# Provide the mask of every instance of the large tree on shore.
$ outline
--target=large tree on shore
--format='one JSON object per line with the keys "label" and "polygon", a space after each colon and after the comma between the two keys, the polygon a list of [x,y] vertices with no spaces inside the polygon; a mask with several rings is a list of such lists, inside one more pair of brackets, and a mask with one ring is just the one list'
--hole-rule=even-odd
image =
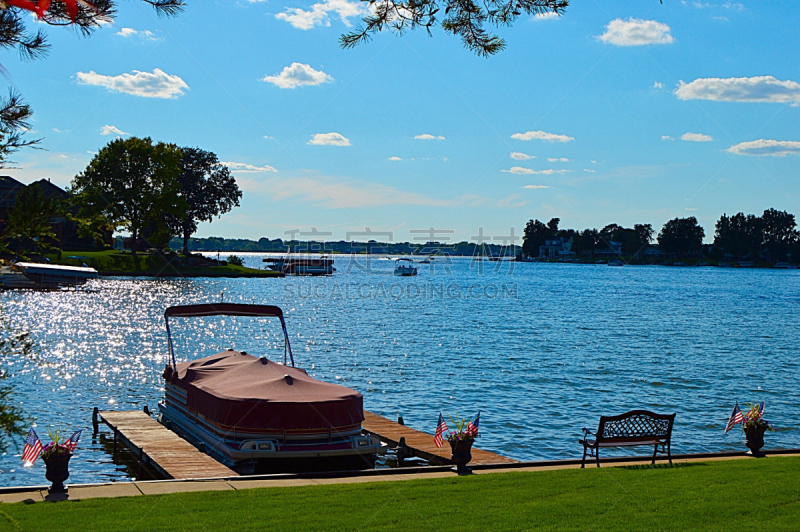
{"label": "large tree on shore", "polygon": [[686,218],[676,218],[669,221],[664,225],[658,236],[659,246],[663,252],[680,256],[687,254],[693,254],[702,250],[702,241],[705,235],[704,229],[698,223],[696,217],[690,217]]}
{"label": "large tree on shore", "polygon": [[150,138],[131,137],[127,139],[116,139],[101,149],[84,171],[74,178],[71,189],[85,216],[100,214],[116,228],[122,227],[132,235],[134,254],[141,230],[155,219],[166,215],[181,216],[186,205],[179,196],[180,184],[178,179],[180,172],[181,151],[173,144],[158,143],[154,145]]}
{"label": "large tree on shore", "polygon": [[166,215],[167,224],[174,234],[182,236],[184,256],[189,254],[188,244],[191,236],[196,232],[198,223],[202,221],[212,221],[214,217],[230,211],[233,207],[238,206],[242,194],[228,168],[219,162],[215,154],[198,148],[182,148],[181,170],[178,180],[180,185],[178,195],[185,203],[185,209],[180,215]]}

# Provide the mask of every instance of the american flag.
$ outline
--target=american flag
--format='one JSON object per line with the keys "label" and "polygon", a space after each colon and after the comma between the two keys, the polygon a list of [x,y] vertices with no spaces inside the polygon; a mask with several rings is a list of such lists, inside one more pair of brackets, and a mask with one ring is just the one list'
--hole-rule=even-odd
{"label": "american flag", "polygon": [[725,433],[729,432],[735,425],[744,421],[744,417],[741,411],[737,401],[734,407],[729,420],[725,429]]}
{"label": "american flag", "polygon": [[74,452],[76,448],[82,432],[82,429],[75,432],[64,444],[70,452]]}
{"label": "american flag", "polygon": [[434,438],[434,442],[437,447],[442,447],[443,443],[443,435],[447,430],[447,426],[445,421],[441,413],[439,415],[438,423],[435,434]]}
{"label": "american flag", "polygon": [[765,402],[761,402],[759,406],[759,415],[763,415],[765,407]]}
{"label": "american flag", "polygon": [[472,422],[469,422],[466,433],[474,437],[478,437],[480,412],[478,413]]}
{"label": "american flag", "polygon": [[32,427],[26,439],[23,451],[22,458],[23,461],[31,464],[35,462],[41,454],[43,449],[41,441],[33,428]]}

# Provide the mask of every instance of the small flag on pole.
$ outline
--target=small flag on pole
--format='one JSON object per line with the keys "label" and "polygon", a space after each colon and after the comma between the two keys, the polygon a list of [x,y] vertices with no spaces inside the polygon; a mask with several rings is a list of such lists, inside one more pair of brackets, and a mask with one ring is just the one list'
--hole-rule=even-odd
{"label": "small flag on pole", "polygon": [[472,422],[469,422],[466,433],[474,437],[478,437],[480,412],[478,413]]}
{"label": "small flag on pole", "polygon": [[447,430],[447,426],[445,420],[440,412],[436,430],[434,438],[434,442],[437,447],[442,447],[443,443],[443,435]]}
{"label": "small flag on pole", "polygon": [[741,411],[737,401],[734,407],[726,427],[725,429],[725,433],[729,432],[735,425],[744,421],[744,417]]}
{"label": "small flag on pole", "polygon": [[75,432],[64,444],[70,452],[74,452],[76,448],[82,432],[82,429]]}
{"label": "small flag on pole", "polygon": [[759,415],[763,415],[765,407],[765,402],[762,401],[759,406]]}
{"label": "small flag on pole", "polygon": [[26,439],[23,451],[22,458],[23,461],[31,464],[35,462],[41,454],[43,450],[43,447],[41,441],[33,428],[32,427]]}

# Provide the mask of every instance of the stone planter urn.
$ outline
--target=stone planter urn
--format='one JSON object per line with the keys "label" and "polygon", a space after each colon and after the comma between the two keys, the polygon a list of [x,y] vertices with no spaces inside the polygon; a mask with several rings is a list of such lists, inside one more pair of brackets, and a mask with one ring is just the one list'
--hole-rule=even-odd
{"label": "stone planter urn", "polygon": [[746,445],[750,450],[750,454],[755,457],[762,457],[766,455],[760,450],[764,445],[764,434],[767,428],[768,427],[764,424],[747,427],[745,431],[746,441]]}
{"label": "stone planter urn", "polygon": [[69,476],[68,465],[73,453],[65,453],[60,455],[53,455],[43,459],[46,465],[46,478],[53,483],[49,489],[49,494],[56,494],[65,493],[66,489],[63,483]]}
{"label": "stone planter urn", "polygon": [[449,441],[452,451],[451,460],[456,466],[456,470],[459,475],[463,475],[470,474],[472,470],[465,465],[472,460],[471,450],[474,440],[472,437],[459,440],[453,440]]}

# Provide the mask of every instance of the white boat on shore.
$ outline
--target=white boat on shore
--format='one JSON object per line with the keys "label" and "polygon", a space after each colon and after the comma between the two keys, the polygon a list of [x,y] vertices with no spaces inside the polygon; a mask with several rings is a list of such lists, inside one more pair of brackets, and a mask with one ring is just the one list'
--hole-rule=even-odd
{"label": "white boat on shore", "polygon": [[71,266],[44,264],[23,262],[18,262],[14,266],[28,279],[40,285],[76,285],[84,283],[88,280],[98,278],[99,274],[94,268],[86,267]]}

